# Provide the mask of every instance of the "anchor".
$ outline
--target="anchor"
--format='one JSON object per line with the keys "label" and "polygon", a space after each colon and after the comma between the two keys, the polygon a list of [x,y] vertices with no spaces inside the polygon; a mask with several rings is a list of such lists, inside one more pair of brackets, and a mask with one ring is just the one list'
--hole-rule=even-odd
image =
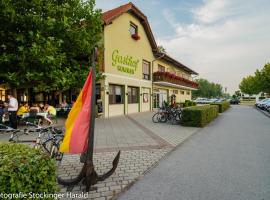
{"label": "anchor", "polygon": [[86,184],[86,192],[89,192],[90,188],[94,185],[99,181],[103,181],[112,175],[115,171],[118,165],[121,151],[118,152],[112,163],[112,167],[109,171],[102,175],[98,175],[94,168],[93,161],[94,138],[95,117],[94,113],[96,108],[95,104],[96,92],[96,65],[98,52],[97,51],[97,47],[95,47],[92,54],[92,87],[91,108],[92,113],[90,116],[90,126],[88,134],[88,147],[86,152],[82,154],[80,159],[84,164],[78,176],[72,179],[62,179],[61,177],[57,177],[58,183],[65,186],[73,186],[77,184],[82,181],[85,186]]}

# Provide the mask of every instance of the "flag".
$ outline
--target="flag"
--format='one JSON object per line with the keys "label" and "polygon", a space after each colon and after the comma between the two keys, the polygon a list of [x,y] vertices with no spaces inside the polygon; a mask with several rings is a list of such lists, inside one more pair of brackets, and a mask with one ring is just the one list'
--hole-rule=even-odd
{"label": "flag", "polygon": [[60,147],[60,152],[73,153],[75,153],[73,154],[85,152],[87,150],[88,140],[88,134],[90,126],[90,115],[95,113],[91,113],[92,90],[92,70],[90,70],[90,72],[85,83],[84,84],[83,88],[76,100],[76,101],[72,107],[65,124],[65,134],[63,142]]}

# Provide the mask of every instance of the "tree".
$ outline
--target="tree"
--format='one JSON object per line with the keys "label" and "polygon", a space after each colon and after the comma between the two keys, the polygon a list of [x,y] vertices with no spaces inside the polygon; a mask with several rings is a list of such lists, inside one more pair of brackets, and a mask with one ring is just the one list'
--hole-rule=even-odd
{"label": "tree", "polygon": [[0,78],[15,87],[21,85],[29,85],[33,86],[35,90],[42,91],[63,90],[76,87],[81,87],[89,71],[89,57],[92,49],[101,38],[102,28],[101,10],[94,10],[95,0],[84,1],[78,0],[37,0],[33,1],[25,0],[6,0],[0,2],[1,11],[0,18],[1,23],[0,32]]}
{"label": "tree", "polygon": [[257,70],[256,69],[255,76],[257,81],[258,81],[257,83],[258,87],[261,92],[265,92],[269,94],[270,94],[270,63],[266,63],[261,71]]}
{"label": "tree", "polygon": [[238,91],[235,91],[234,95],[236,96],[234,97],[241,97],[241,93],[240,90],[236,90]]}
{"label": "tree", "polygon": [[161,53],[165,53],[166,54],[167,53],[165,48],[164,47],[160,45],[159,47],[158,45],[158,51]]}
{"label": "tree", "polygon": [[243,93],[245,93],[249,95],[250,96],[254,94],[258,94],[260,91],[259,84],[258,86],[258,81],[257,77],[253,76],[248,76],[244,78],[243,78],[239,86],[239,87]]}
{"label": "tree", "polygon": [[193,91],[192,94],[194,98],[199,97],[205,97],[209,98],[214,97],[221,97],[223,93],[222,92],[222,87],[221,85],[216,83],[210,82],[208,80],[204,79],[197,79],[196,81],[199,85],[197,90]]}

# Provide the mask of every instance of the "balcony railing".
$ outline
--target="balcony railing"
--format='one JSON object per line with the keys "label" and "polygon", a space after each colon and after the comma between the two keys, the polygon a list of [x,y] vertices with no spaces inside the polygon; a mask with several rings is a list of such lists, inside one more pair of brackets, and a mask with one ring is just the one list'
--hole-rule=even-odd
{"label": "balcony railing", "polygon": [[153,73],[153,81],[156,82],[165,82],[187,87],[196,88],[194,89],[198,88],[198,83],[195,82],[182,77],[176,75],[168,72],[160,72],[158,71]]}

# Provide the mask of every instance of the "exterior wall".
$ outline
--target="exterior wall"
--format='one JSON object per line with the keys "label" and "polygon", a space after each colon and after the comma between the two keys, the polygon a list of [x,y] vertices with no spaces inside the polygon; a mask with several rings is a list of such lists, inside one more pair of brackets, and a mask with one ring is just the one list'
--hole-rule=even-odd
{"label": "exterior wall", "polygon": [[[179,88],[170,87],[166,86],[162,86],[154,84],[154,86],[153,91],[158,90],[167,90],[168,96],[168,102],[170,102],[170,97],[174,94],[176,97],[176,102],[178,103],[183,102],[186,100],[191,100],[191,90]],[[175,72],[177,74],[175,75],[181,76],[188,79],[191,79],[191,74],[174,66],[160,59],[159,59],[155,61],[154,60],[153,71],[154,72],[158,71],[158,65],[161,65],[165,67],[165,71],[171,72]],[[174,90],[177,90],[177,93],[174,93]],[[183,93],[185,94],[182,94]]]}
{"label": "exterior wall", "polygon": [[[151,81],[134,79],[132,78],[128,78],[123,76],[112,74],[107,74],[105,79],[103,83],[102,82],[102,87],[104,88],[102,101],[104,102],[104,111],[105,117],[109,117],[114,116],[131,113],[131,111],[135,110],[134,106],[129,107],[128,100],[128,96],[126,95],[128,86],[132,86],[139,87],[139,94],[143,94],[143,90],[144,92],[146,87],[147,88],[149,93],[151,92],[152,85]],[[124,86],[124,106],[117,105],[110,105],[109,102],[109,84],[115,84]],[[148,110],[147,108],[147,104],[143,102],[142,97],[143,96],[139,95],[139,103],[137,111],[138,112],[149,110],[151,110],[151,106]],[[149,101],[148,105],[150,105],[151,99],[151,95],[149,94]]]}
{"label": "exterior wall", "polygon": [[139,103],[134,103],[132,104],[128,104],[127,107],[127,114],[130,114],[139,112]]}
{"label": "exterior wall", "polygon": [[[142,60],[144,59],[151,63],[154,58],[150,44],[145,31],[143,27],[138,19],[132,15],[128,13],[124,13],[113,21],[112,24],[105,26],[104,31],[104,58],[105,56],[104,69],[105,73],[115,74],[137,79],[142,79]],[[115,57],[116,55],[127,56],[131,56],[135,62],[138,62],[135,67],[129,67],[126,65],[118,64],[113,61],[113,52]],[[130,21],[138,26],[138,35],[140,36],[140,40],[134,40],[131,36],[129,31],[130,25]],[[127,73],[119,71],[118,66],[128,67],[129,68],[133,68],[134,74]]]}
{"label": "exterior wall", "polygon": [[[151,88],[142,88],[141,94],[143,95],[140,97],[143,97],[139,99],[141,99],[141,111],[143,112],[152,110],[151,109]],[[148,95],[148,102],[144,102],[144,95]]]}
{"label": "exterior wall", "polygon": [[[113,23],[104,27],[104,73],[105,77],[104,84],[104,94],[103,101],[104,103],[105,117],[109,117],[119,115],[151,110],[151,96],[152,80],[144,80],[142,77],[142,61],[145,60],[151,63],[154,59],[151,47],[143,27],[140,23],[139,20],[129,13],[124,13],[113,21]],[[124,105],[109,105],[109,84],[115,84],[124,86]],[[126,95],[128,86],[139,87],[139,104],[128,104],[128,96]],[[134,40],[131,36],[129,31],[130,25],[130,21],[138,26],[138,35],[140,36],[140,40]],[[117,56],[126,57],[132,57],[132,61],[136,63],[132,66],[114,61]],[[149,98],[149,103],[143,103],[143,93],[147,87],[148,88]],[[120,69],[122,67],[132,70],[128,72],[125,72]]]}

